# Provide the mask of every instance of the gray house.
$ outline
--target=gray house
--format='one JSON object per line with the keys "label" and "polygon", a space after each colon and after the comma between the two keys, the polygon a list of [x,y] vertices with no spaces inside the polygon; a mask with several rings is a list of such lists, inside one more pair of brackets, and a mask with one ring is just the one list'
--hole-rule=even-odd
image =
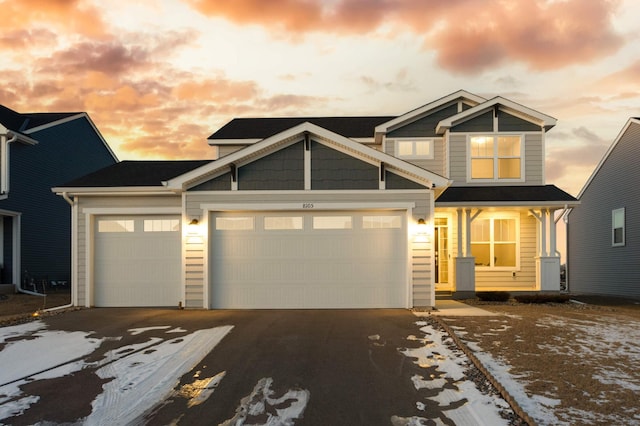
{"label": "gray house", "polygon": [[80,112],[54,113],[19,113],[0,104],[0,241],[0,284],[12,290],[16,284],[28,290],[37,290],[33,285],[53,281],[71,282],[71,222],[69,216],[69,203],[51,192],[51,187],[116,162],[116,158],[87,114]]}
{"label": "gray house", "polygon": [[554,211],[578,204],[575,198],[545,181],[544,158],[545,133],[555,125],[556,119],[501,97],[488,99],[461,90],[398,116],[345,117],[235,118],[207,139],[220,155],[216,161],[122,162],[53,188],[73,201],[72,239],[74,244],[73,303],[84,306],[184,306],[190,308],[404,308],[434,305],[436,291],[465,296],[480,290],[559,291],[560,259],[556,247]]}
{"label": "gray house", "polygon": [[571,211],[568,215],[567,235],[568,243],[568,286],[572,293],[611,295],[640,299],[640,169],[637,164],[640,153],[640,118],[630,118],[588,180],[578,196],[581,203],[580,208]]}

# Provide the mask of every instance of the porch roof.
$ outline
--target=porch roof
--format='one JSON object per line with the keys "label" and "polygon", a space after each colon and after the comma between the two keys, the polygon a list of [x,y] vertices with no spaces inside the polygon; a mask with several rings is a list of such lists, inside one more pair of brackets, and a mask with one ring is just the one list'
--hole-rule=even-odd
{"label": "porch roof", "polygon": [[436,207],[471,206],[538,206],[574,206],[580,204],[577,199],[554,185],[523,186],[456,186],[448,187],[435,201]]}

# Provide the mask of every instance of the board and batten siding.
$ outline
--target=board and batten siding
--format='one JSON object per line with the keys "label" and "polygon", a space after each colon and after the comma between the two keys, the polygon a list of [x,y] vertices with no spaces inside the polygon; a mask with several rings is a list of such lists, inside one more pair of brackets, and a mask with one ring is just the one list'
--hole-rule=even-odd
{"label": "board and batten siding", "polygon": [[[87,216],[85,209],[94,209],[99,210],[108,209],[118,215],[132,214],[130,212],[136,209],[152,209],[156,208],[163,209],[167,207],[181,209],[181,200],[180,196],[141,196],[109,197],[77,196],[78,203],[77,207],[78,211],[76,227],[77,227],[77,271],[78,269],[76,299],[74,302],[79,306],[86,306],[87,288],[88,284],[92,281],[88,275],[91,269],[87,262],[87,255],[90,248],[87,247],[88,237],[92,230],[86,228]],[[176,283],[179,287],[182,283]],[[91,306],[94,301],[90,301]],[[119,211],[125,213],[117,213]]]}
{"label": "board and batten siding", "polygon": [[[206,221],[208,214],[201,209],[204,204],[246,204],[255,205],[258,211],[265,205],[281,203],[296,204],[302,209],[302,203],[345,203],[350,204],[367,203],[384,205],[384,203],[414,203],[413,220],[420,218],[432,218],[432,191],[424,190],[364,191],[326,191],[306,192],[232,191],[217,192],[201,191],[190,191],[185,194],[185,207],[187,217],[199,217]],[[412,282],[413,306],[430,306],[434,303],[432,299],[433,265],[432,244],[417,244],[411,239],[411,245],[408,249],[410,268],[408,272]],[[205,282],[207,274],[205,270],[207,252],[206,247],[208,236],[204,236],[202,247],[195,239],[193,246],[186,242],[186,251],[189,258],[185,265],[186,278],[187,278],[185,299],[186,307],[206,307],[205,294],[205,286],[210,284]]]}
{"label": "board and batten siding", "polygon": [[[640,299],[640,219],[640,170],[637,165],[638,157],[640,153],[640,125],[632,122],[620,137],[580,198],[581,204],[573,209],[569,215],[567,232],[568,242],[568,283],[570,292],[619,296]],[[625,208],[625,246],[612,246],[612,210]]]}

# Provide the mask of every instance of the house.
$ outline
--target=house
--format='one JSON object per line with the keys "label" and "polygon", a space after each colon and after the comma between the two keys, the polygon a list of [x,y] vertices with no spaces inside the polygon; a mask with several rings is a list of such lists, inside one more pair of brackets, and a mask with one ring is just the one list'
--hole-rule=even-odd
{"label": "house", "polygon": [[567,278],[570,292],[575,293],[620,296],[640,300],[640,232],[640,186],[640,171],[637,164],[637,159],[640,154],[640,118],[630,118],[593,172],[578,196],[581,204],[580,208],[571,210],[567,216],[568,265]]}
{"label": "house", "polygon": [[116,158],[87,114],[80,112],[56,113],[19,113],[0,104],[0,235],[2,242],[0,246],[0,285],[13,291],[16,285],[26,290],[36,290],[34,284],[49,281],[71,282],[71,251],[69,206],[65,200],[51,192],[51,187],[116,162]]}
{"label": "house", "polygon": [[559,291],[560,259],[556,247],[554,212],[577,204],[577,199],[545,181],[544,158],[545,133],[555,125],[556,119],[501,97],[488,99],[460,90],[400,116],[346,117],[243,118],[233,119],[207,139],[219,152],[216,161],[121,162],[53,189],[73,199],[74,303],[84,306],[178,306],[198,308],[402,308],[434,306],[436,291],[449,292],[460,298],[480,290]]}

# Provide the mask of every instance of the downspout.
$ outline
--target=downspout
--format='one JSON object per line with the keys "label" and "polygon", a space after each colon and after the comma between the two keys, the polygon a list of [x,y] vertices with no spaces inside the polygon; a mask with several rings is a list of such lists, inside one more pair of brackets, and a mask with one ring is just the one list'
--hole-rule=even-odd
{"label": "downspout", "polygon": [[[73,269],[72,271],[72,276],[70,280],[70,286],[71,292],[70,297],[71,299],[69,304],[54,307],[42,310],[45,312],[49,312],[74,307],[74,303],[75,297],[74,292],[73,273]],[[63,192],[62,197],[72,208],[72,212],[75,204],[74,200],[70,198],[67,192]],[[73,258],[75,252],[73,248],[73,238],[72,239],[72,258]],[[72,219],[75,223],[74,217],[73,212],[72,215]],[[75,262],[72,261],[72,269]],[[73,231],[71,236],[73,237]]]}

